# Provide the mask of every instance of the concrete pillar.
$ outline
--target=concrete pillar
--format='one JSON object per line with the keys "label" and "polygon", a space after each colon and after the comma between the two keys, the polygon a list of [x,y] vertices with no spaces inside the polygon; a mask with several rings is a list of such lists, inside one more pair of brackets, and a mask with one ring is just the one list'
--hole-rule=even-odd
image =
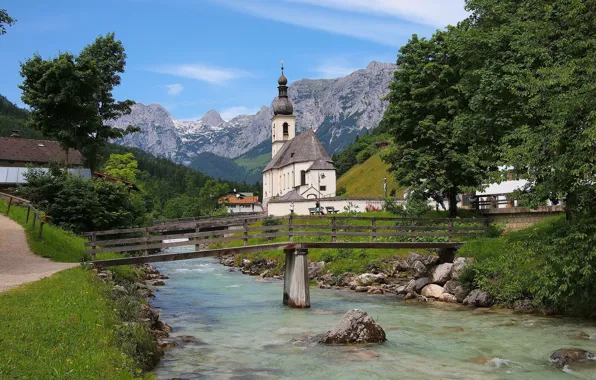
{"label": "concrete pillar", "polygon": [[310,302],[309,285],[308,272],[307,249],[297,249],[295,250],[285,250],[286,258],[284,283],[283,304],[295,308],[310,308]]}

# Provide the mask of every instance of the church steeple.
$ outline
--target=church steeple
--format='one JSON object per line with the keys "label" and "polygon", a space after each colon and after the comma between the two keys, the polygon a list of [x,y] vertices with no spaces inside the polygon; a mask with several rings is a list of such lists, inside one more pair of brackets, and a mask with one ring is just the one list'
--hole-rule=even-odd
{"label": "church steeple", "polygon": [[274,157],[281,149],[285,143],[295,137],[295,121],[296,117],[293,114],[293,107],[292,103],[288,97],[288,80],[284,74],[284,64],[282,60],[281,72],[282,71],[281,75],[278,80],[278,87],[279,93],[273,103],[273,110],[274,116],[272,120],[272,156]]}
{"label": "church steeple", "polygon": [[274,115],[293,115],[293,106],[292,102],[288,99],[288,89],[287,85],[288,81],[284,74],[284,62],[282,61],[281,71],[282,71],[281,75],[278,80],[278,89],[279,93],[276,99],[273,104]]}

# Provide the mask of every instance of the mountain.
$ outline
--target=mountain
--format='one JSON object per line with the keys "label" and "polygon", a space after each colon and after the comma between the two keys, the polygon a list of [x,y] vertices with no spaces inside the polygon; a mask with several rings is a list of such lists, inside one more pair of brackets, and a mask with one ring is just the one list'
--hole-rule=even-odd
{"label": "mountain", "polygon": [[[137,147],[158,156],[167,157],[174,161],[188,165],[199,166],[196,159],[201,153],[208,152],[222,157],[236,158],[248,153],[253,149],[259,150],[261,155],[270,151],[270,146],[262,144],[270,139],[270,122],[273,115],[271,107],[264,106],[254,115],[241,115],[227,122],[214,110],[208,112],[199,120],[190,121],[176,120],[162,107],[156,104],[147,105],[134,104],[131,114],[110,123],[119,127],[134,125],[141,127],[141,132],[127,136],[115,142],[126,146]],[[365,69],[358,70],[344,77],[333,79],[303,79],[293,82],[289,88],[288,94],[293,103],[297,120],[297,133],[312,128],[330,154],[340,151],[364,131],[376,128],[387,106],[387,102],[381,100],[388,92],[388,85],[392,80],[396,66],[388,63],[371,62]]]}

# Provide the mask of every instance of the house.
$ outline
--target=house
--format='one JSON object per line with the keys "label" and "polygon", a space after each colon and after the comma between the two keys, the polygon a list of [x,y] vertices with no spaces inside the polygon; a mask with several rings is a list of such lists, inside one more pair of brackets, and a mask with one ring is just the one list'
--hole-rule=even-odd
{"label": "house", "polygon": [[[16,185],[27,183],[23,175],[28,171],[27,166],[32,166],[46,171],[50,165],[58,165],[63,166],[66,161],[66,154],[58,142],[54,141],[31,139],[26,139],[18,137],[0,137],[0,187],[5,188],[12,187]],[[68,153],[68,160],[69,172],[74,174],[81,175],[85,178],[90,178],[91,174],[90,170],[84,167],[84,159],[80,152],[71,148]]]}
{"label": "house", "polygon": [[262,206],[259,201],[258,196],[254,196],[253,193],[238,193],[234,191],[229,193],[218,200],[218,205],[226,205],[227,213],[243,213],[262,212],[263,210]]}
{"label": "house", "polygon": [[282,197],[291,192],[294,198],[306,199],[311,198],[316,199],[334,197],[336,192],[336,174],[332,159],[325,150],[312,129],[296,136],[296,118],[294,114],[293,105],[288,96],[287,79],[284,74],[282,64],[282,73],[278,81],[279,96],[273,101],[272,136],[272,159],[263,171],[263,204],[266,206],[270,200],[276,197]]}

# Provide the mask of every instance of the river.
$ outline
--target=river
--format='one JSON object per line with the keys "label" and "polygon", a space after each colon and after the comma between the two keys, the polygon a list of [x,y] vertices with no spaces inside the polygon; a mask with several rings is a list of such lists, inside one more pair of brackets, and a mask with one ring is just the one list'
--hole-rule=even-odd
{"label": "river", "polygon": [[[580,331],[589,334],[596,339],[596,325],[587,321],[512,314],[504,311],[470,310],[451,305],[445,306],[406,303],[396,300],[394,296],[373,296],[345,291],[311,289],[311,309],[301,310],[285,307],[281,304],[283,283],[279,281],[264,281],[235,272],[219,264],[216,259],[209,258],[158,264],[154,266],[170,276],[166,286],[159,289],[152,304],[162,310],[162,319],[174,329],[171,335],[192,335],[203,343],[169,349],[154,373],[160,379],[180,378],[185,379],[209,378],[222,379],[285,379],[298,378],[321,379],[505,379],[543,380],[554,379],[596,379],[596,365],[577,368],[572,374],[553,369],[548,363],[548,357],[556,348],[575,347],[596,351],[596,340],[581,340],[576,337]],[[322,346],[291,342],[295,337],[325,332],[338,321],[345,312],[357,307],[368,312],[386,331],[388,340],[385,344],[360,347]]]}

